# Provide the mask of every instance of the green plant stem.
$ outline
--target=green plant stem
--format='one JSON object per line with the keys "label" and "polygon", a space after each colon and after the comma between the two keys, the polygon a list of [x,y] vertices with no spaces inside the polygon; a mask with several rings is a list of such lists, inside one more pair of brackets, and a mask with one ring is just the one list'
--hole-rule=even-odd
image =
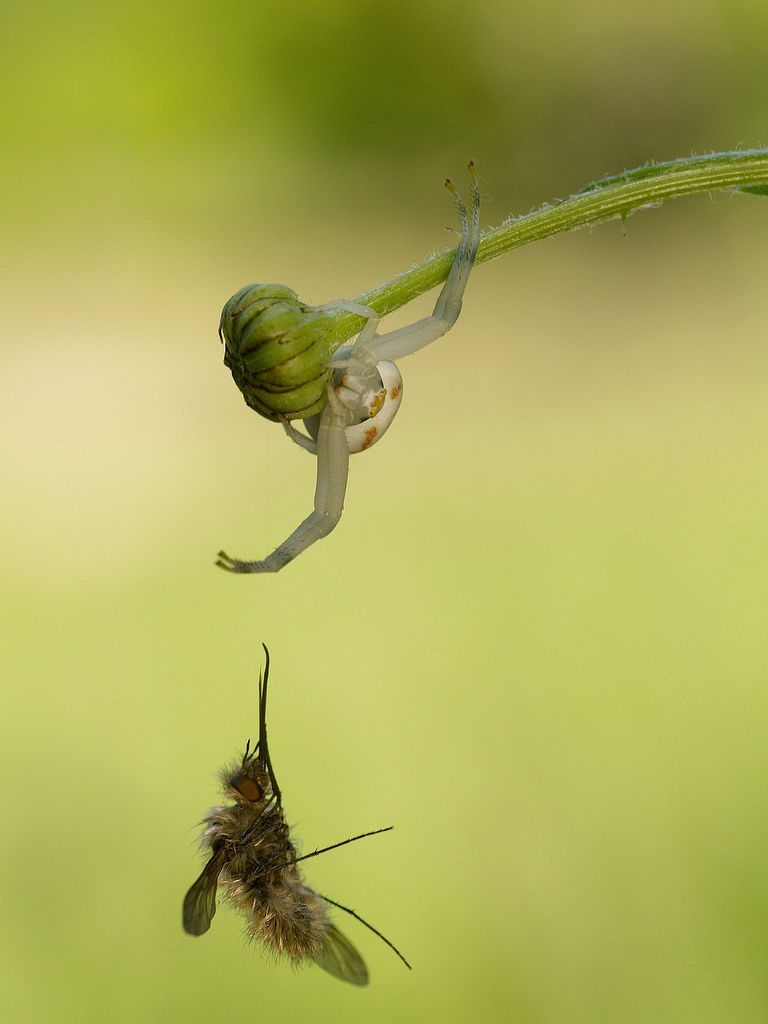
{"label": "green plant stem", "polygon": [[[712,154],[708,156],[685,158],[640,168],[590,184],[571,197],[555,205],[548,205],[521,217],[511,217],[500,226],[485,232],[482,236],[476,260],[478,264],[495,258],[510,250],[550,236],[616,218],[624,219],[634,211],[658,205],[666,200],[696,193],[728,189],[768,194],[768,148]],[[355,301],[372,307],[382,317],[445,281],[456,250],[449,250],[367,292],[355,296]],[[363,327],[364,319],[344,312],[336,318],[333,347],[351,337]]]}

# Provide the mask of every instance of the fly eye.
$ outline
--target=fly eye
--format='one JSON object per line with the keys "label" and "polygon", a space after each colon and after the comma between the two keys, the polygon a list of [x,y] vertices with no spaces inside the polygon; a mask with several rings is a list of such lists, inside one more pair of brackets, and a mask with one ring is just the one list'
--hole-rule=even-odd
{"label": "fly eye", "polygon": [[245,775],[236,775],[230,781],[230,785],[235,789],[247,800],[254,803],[260,801],[263,796],[263,791],[256,781]]}

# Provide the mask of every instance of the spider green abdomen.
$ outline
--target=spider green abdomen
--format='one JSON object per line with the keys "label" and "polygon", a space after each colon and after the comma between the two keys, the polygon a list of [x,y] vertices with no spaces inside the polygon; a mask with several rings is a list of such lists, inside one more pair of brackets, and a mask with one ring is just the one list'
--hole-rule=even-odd
{"label": "spider green abdomen", "polygon": [[309,307],[302,303],[292,289],[280,284],[256,284],[244,287],[228,300],[222,311],[218,334],[225,344],[224,364],[229,367],[247,405],[271,421],[303,419],[320,412],[327,402],[326,384],[331,372],[323,365],[329,360],[334,316],[330,312]]}

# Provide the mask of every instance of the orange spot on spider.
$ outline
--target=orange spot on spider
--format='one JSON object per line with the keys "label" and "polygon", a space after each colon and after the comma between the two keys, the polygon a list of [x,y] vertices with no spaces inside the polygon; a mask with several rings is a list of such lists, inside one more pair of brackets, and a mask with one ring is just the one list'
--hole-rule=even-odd
{"label": "orange spot on spider", "polygon": [[361,450],[367,449],[374,441],[378,433],[377,426],[372,426],[365,431],[364,439]]}
{"label": "orange spot on spider", "polygon": [[392,400],[396,399],[400,393],[402,389],[402,383],[398,383],[397,385],[390,390],[390,396]]}

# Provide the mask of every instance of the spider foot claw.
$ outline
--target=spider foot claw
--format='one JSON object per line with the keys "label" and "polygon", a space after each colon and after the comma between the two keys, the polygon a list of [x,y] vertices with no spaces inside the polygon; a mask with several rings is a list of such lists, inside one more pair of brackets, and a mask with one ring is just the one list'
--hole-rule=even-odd
{"label": "spider foot claw", "polygon": [[224,570],[232,572],[248,572],[247,563],[234,559],[227,555],[225,551],[220,550],[217,555],[216,565]]}
{"label": "spider foot claw", "polygon": [[247,561],[235,559],[228,555],[223,550],[218,552],[218,556],[215,564],[226,571],[238,574],[250,574],[274,572],[280,568],[282,563],[274,565],[271,558],[263,561]]}

